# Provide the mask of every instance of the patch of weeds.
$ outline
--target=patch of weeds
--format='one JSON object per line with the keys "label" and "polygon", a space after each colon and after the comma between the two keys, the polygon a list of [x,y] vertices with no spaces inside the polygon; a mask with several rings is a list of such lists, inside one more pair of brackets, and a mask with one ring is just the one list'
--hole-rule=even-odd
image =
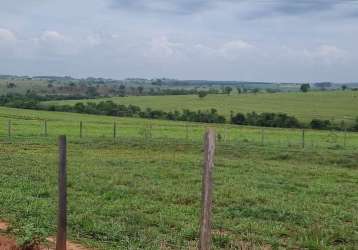
{"label": "patch of weeds", "polygon": [[227,235],[222,234],[218,235],[213,235],[212,239],[213,243],[216,247],[218,247],[222,249],[226,249],[230,248],[231,243],[230,245],[231,240],[229,236]]}
{"label": "patch of weeds", "polygon": [[271,160],[289,160],[291,157],[289,153],[287,152],[283,152],[285,153],[276,154],[278,155],[273,155],[270,157],[268,158]]}
{"label": "patch of weeds", "polygon": [[37,246],[46,241],[46,230],[42,228],[38,228],[36,227],[32,224],[28,224],[15,231],[14,229],[14,232],[17,236],[17,243],[21,248],[22,249],[36,249]]}
{"label": "patch of weeds", "polygon": [[254,218],[262,220],[284,222],[288,222],[293,223],[299,225],[303,223],[303,217],[300,215],[291,213],[286,211],[282,211],[270,208],[260,207],[249,207],[239,206],[241,207],[231,208],[230,207],[229,212],[232,217],[241,217]]}

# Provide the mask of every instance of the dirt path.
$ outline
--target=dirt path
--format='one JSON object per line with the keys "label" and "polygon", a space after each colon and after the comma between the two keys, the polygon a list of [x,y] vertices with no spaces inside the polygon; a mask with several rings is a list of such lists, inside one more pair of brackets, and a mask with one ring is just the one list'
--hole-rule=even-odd
{"label": "dirt path", "polygon": [[[9,227],[9,224],[5,222],[0,220],[0,246],[0,250],[55,250],[55,241],[56,243],[55,237],[51,237],[47,238],[48,243],[47,241],[48,246],[39,246],[23,249],[19,248],[16,243],[16,240],[4,234],[2,235],[1,233],[6,233]],[[91,250],[78,244],[68,241],[67,242],[67,250]]]}

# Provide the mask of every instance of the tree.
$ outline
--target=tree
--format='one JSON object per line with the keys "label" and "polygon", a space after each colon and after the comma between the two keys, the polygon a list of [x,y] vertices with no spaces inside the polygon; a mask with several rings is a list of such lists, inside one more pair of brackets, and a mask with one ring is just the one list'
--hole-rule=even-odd
{"label": "tree", "polygon": [[138,86],[137,89],[137,90],[139,94],[140,95],[144,94],[143,93],[144,88],[142,86]]}
{"label": "tree", "polygon": [[348,87],[346,85],[342,85],[341,87],[344,92]]}
{"label": "tree", "polygon": [[314,129],[329,129],[331,126],[331,122],[328,120],[313,119],[310,124],[311,128]]}
{"label": "tree", "polygon": [[239,95],[240,93],[241,95],[242,91],[241,87],[237,87],[237,91]]}
{"label": "tree", "polygon": [[121,96],[125,96],[126,94],[126,86],[122,84],[119,86],[119,95]]}
{"label": "tree", "polygon": [[92,98],[97,96],[98,95],[97,88],[92,86],[90,86],[89,88],[88,86],[86,93],[88,97]]}
{"label": "tree", "polygon": [[236,124],[243,125],[245,123],[246,119],[245,115],[241,113],[237,113],[236,115],[231,117],[231,122],[232,124]]}
{"label": "tree", "polygon": [[358,116],[356,119],[355,125],[353,126],[353,130],[357,132],[358,130]]}
{"label": "tree", "polygon": [[199,91],[198,93],[198,97],[201,99],[207,96],[207,92],[203,91]]}
{"label": "tree", "polygon": [[232,91],[233,90],[232,87],[227,86],[227,87],[224,88],[224,92],[228,95],[230,95],[230,94]]}
{"label": "tree", "polygon": [[325,89],[330,88],[332,87],[332,83],[328,82],[317,82],[319,83],[315,83],[314,85],[317,89],[318,88],[322,90],[327,90]]}
{"label": "tree", "polygon": [[304,92],[305,93],[309,91],[310,87],[310,85],[308,84],[302,84],[300,87],[301,92]]}
{"label": "tree", "polygon": [[10,88],[8,89],[12,88],[16,88],[16,84],[11,82],[7,84],[7,88]]}

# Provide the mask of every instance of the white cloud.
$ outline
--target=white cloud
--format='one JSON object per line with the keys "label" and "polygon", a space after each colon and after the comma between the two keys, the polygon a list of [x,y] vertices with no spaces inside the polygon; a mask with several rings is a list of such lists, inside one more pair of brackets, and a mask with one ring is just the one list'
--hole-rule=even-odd
{"label": "white cloud", "polygon": [[148,52],[145,53],[146,56],[155,59],[177,58],[177,57],[182,55],[181,51],[182,45],[181,43],[173,42],[169,40],[167,36],[163,35],[161,36],[152,38]]}
{"label": "white cloud", "polygon": [[17,40],[17,39],[15,35],[12,31],[8,30],[9,29],[0,28],[0,42],[13,42]]}
{"label": "white cloud", "polygon": [[322,45],[318,48],[317,53],[318,55],[323,57],[332,58],[338,58],[345,57],[343,56],[347,53],[343,50],[338,48],[338,47],[330,45]]}
{"label": "white cloud", "polygon": [[238,58],[243,53],[249,50],[254,48],[255,47],[251,44],[242,40],[236,40],[234,41],[230,41],[225,43],[220,47],[218,51],[220,55],[227,59],[234,60]]}
{"label": "white cloud", "polygon": [[46,31],[41,35],[40,40],[48,42],[56,42],[60,41],[61,42],[65,41],[65,36],[56,31]]}
{"label": "white cloud", "polygon": [[326,64],[332,64],[341,62],[345,60],[348,54],[345,50],[337,47],[338,46],[323,44],[314,49],[309,50],[305,49],[303,53],[306,57],[314,61],[322,62]]}

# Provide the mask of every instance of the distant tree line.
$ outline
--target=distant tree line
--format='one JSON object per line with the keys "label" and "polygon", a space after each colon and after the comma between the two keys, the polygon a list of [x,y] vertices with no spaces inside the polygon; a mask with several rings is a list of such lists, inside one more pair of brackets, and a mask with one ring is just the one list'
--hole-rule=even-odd
{"label": "distant tree line", "polygon": [[27,93],[26,95],[14,94],[4,95],[0,96],[0,106],[4,106],[16,108],[68,112],[126,117],[136,117],[152,119],[158,119],[178,121],[200,122],[207,123],[224,123],[228,122],[237,125],[243,125],[267,127],[288,128],[308,128],[324,130],[341,130],[346,129],[352,131],[358,131],[358,117],[353,126],[348,127],[343,124],[339,126],[333,124],[328,120],[314,119],[308,124],[301,123],[296,117],[288,115],[284,113],[271,113],[267,112],[259,113],[253,112],[245,114],[231,112],[231,117],[229,121],[215,109],[193,111],[186,109],[179,111],[172,111],[168,112],[160,110],[153,110],[149,108],[143,110],[139,107],[134,105],[125,105],[114,103],[113,101],[89,102],[85,103],[79,102],[74,105],[56,105],[58,104],[45,105],[40,103],[44,101],[71,99],[79,99],[79,96],[39,96],[33,93]]}
{"label": "distant tree line", "polygon": [[136,117],[152,119],[158,119],[178,121],[203,122],[204,123],[225,123],[226,121],[225,117],[218,114],[216,109],[212,109],[204,111],[199,110],[197,111],[191,111],[186,109],[182,111],[178,111],[168,112],[160,110],[153,110],[149,108],[143,110],[139,107],[134,105],[127,105],[117,104],[112,101],[102,101],[97,103],[93,102],[82,103],[78,103],[72,106],[70,105],[57,105],[43,106],[42,108],[50,111],[73,112],[80,113],[115,116],[122,117]]}
{"label": "distant tree line", "polygon": [[42,102],[46,101],[65,100],[74,100],[85,99],[85,97],[78,95],[48,95],[42,96],[30,91],[28,91],[25,95],[16,93],[14,93],[3,95],[0,96],[0,106],[4,106],[17,108],[30,109],[40,109],[39,107],[39,103]]}
{"label": "distant tree line", "polygon": [[246,114],[238,113],[234,115],[231,116],[231,124],[246,125],[255,126],[270,127],[293,128],[300,128],[304,126],[293,116],[290,116],[284,113],[266,113],[268,112],[260,113],[252,112]]}

